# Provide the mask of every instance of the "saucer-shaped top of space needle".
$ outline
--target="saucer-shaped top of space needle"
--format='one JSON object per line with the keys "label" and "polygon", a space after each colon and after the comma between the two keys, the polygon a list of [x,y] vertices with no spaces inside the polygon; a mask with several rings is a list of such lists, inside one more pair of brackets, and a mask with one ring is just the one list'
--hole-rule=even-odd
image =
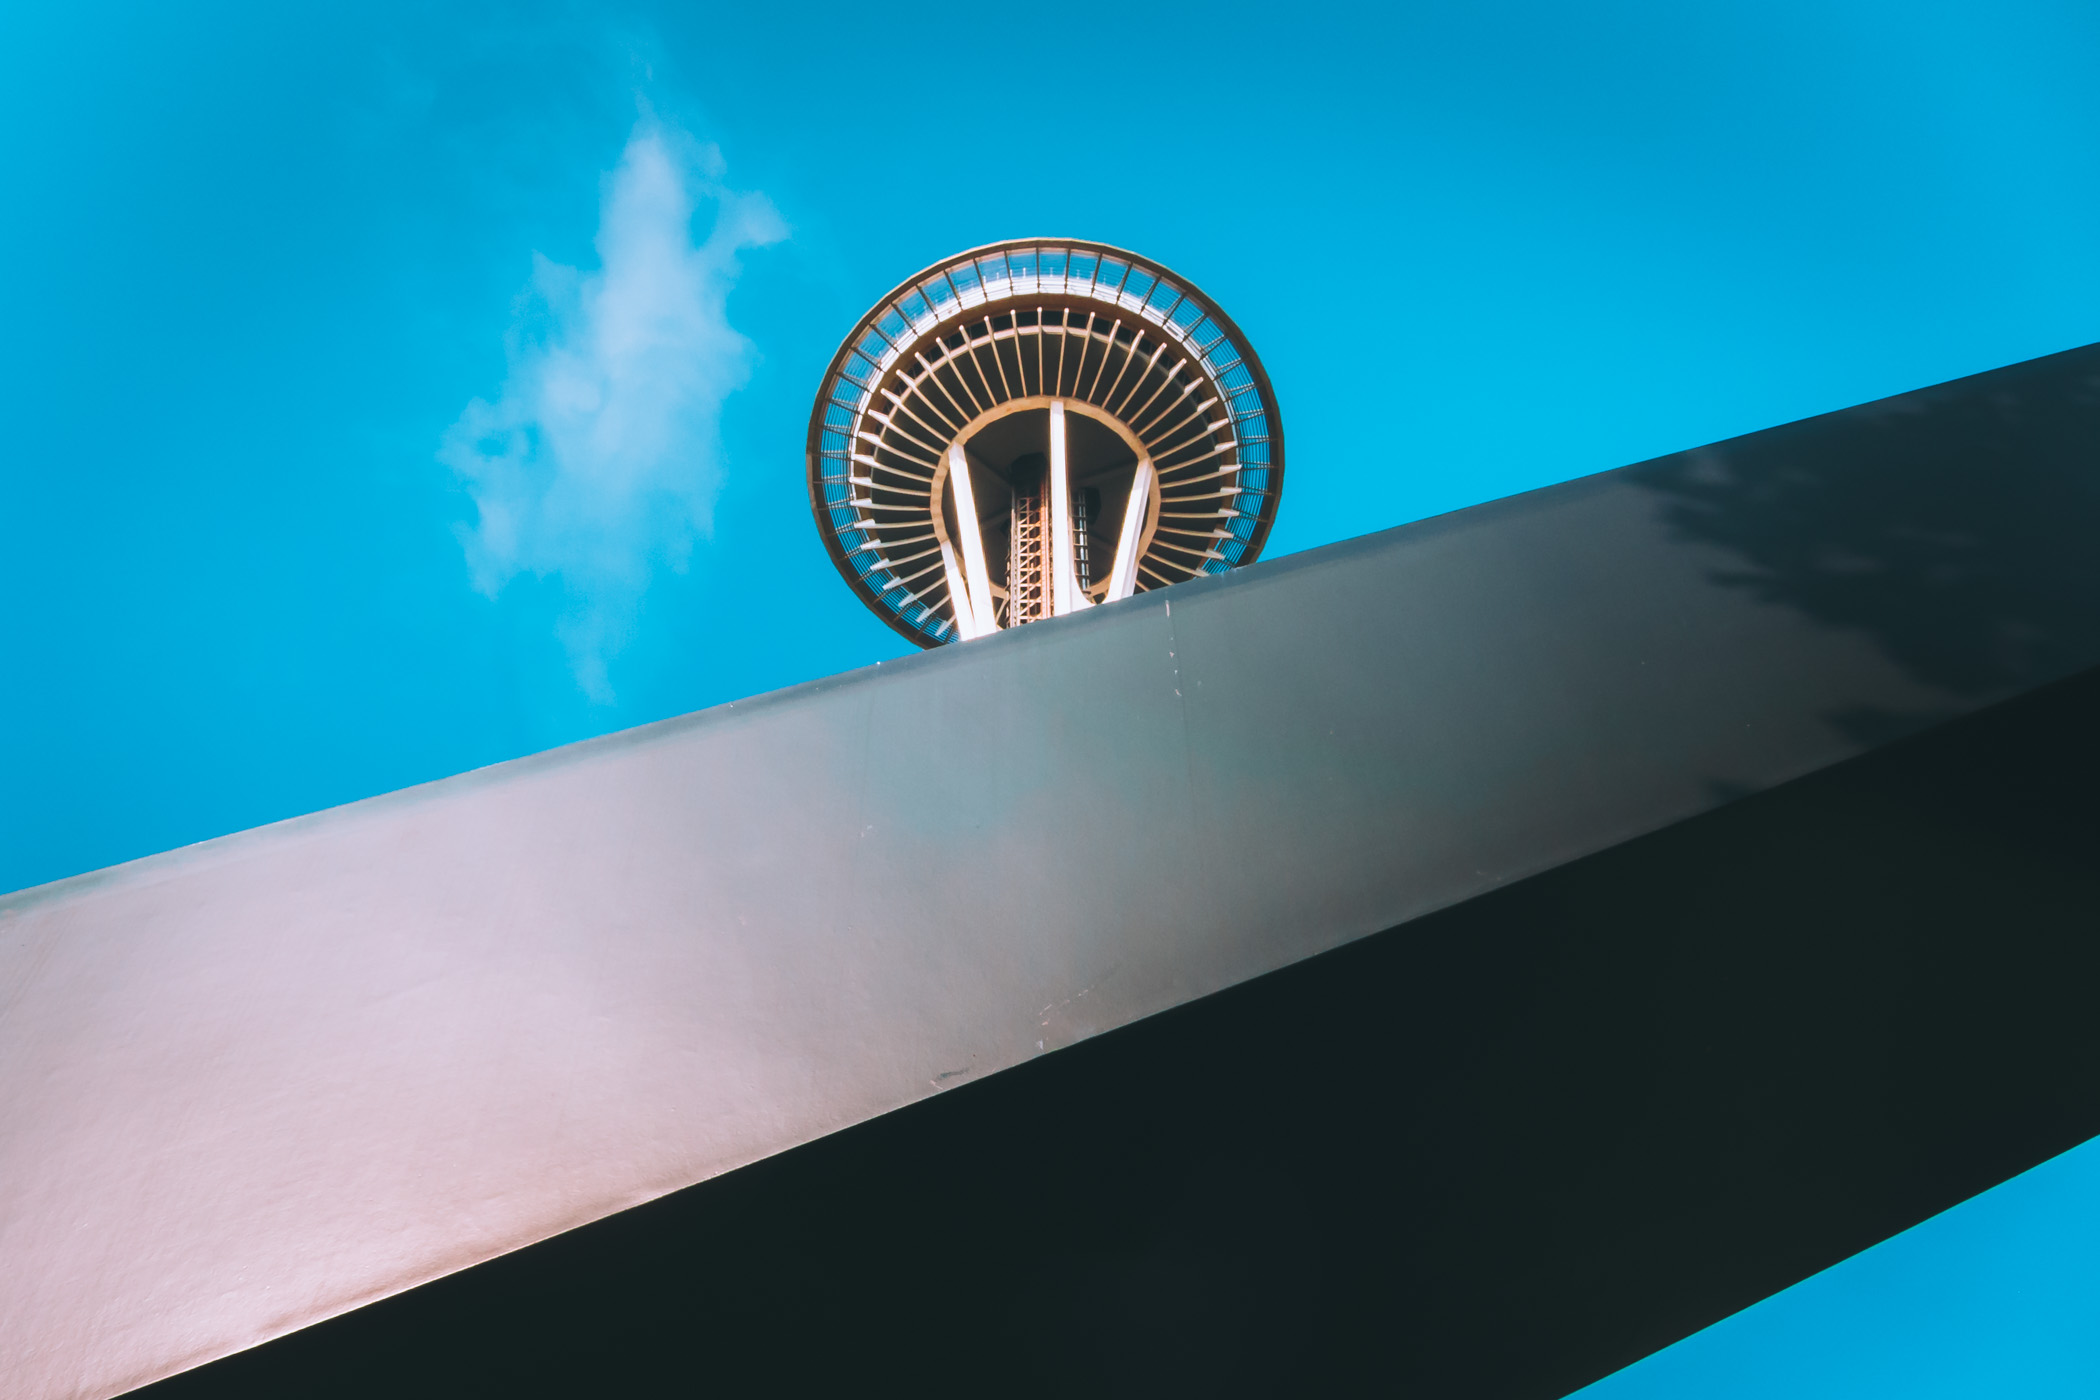
{"label": "saucer-shaped top of space needle", "polygon": [[1270,383],[1246,339],[1223,312],[1182,278],[1148,259],[1094,242],[1020,239],[959,254],[920,273],[883,298],[847,338],[828,368],[808,426],[807,462],[812,511],[831,555],[848,583],[887,624],[925,648],[984,635],[1254,562],[1269,534],[1283,481],[1283,431]]}

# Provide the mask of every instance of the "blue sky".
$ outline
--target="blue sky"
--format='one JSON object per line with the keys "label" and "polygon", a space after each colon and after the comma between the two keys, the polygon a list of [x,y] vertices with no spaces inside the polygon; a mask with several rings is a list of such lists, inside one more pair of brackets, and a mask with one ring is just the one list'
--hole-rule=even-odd
{"label": "blue sky", "polygon": [[[1000,237],[1066,234],[1127,245],[1184,272],[1240,321],[1270,367],[1290,436],[1289,484],[1270,549],[1283,553],[2100,338],[2100,7],[2066,3],[1281,5],[946,12],[800,5],[12,4],[0,21],[0,890],[13,889],[896,655],[903,644],[850,597],[828,562],[803,500],[801,449],[810,396],[839,337],[880,292],[939,256]],[[1893,1317],[1910,1304],[1817,1281],[1756,1316]],[[1607,1393],[1808,1394],[1776,1371],[1771,1386]]]}
{"label": "blue sky", "polygon": [[[2100,338],[2100,13],[2088,4],[1329,7],[1117,8],[1063,19],[799,6],[17,4],[0,9],[0,175],[7,193],[0,347],[0,890],[27,885],[895,655],[901,644],[852,599],[830,569],[803,502],[801,440],[820,369],[858,313],[905,275],[962,246],[1031,233],[1083,235],[1137,248],[1192,277],[1242,323],[1272,370],[1290,437],[1290,477],[1271,552],[1298,550],[1497,496]],[[650,331],[678,352],[614,364],[621,302],[677,301]],[[490,425],[571,446],[508,468]]]}
{"label": "blue sky", "polygon": [[2087,1400],[2100,1391],[2100,1212],[2100,1140],[2073,1150],[1576,1393],[1580,1400],[2016,1400]]}

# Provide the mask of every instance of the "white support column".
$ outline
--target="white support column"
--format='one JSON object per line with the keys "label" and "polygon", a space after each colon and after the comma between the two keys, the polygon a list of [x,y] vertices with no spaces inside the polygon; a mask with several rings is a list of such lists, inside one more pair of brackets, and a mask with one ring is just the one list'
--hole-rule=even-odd
{"label": "white support column", "polygon": [[1084,606],[1077,583],[1072,536],[1064,401],[1052,400],[1049,409],[1049,480],[1053,614],[1064,615]]}
{"label": "white support column", "polygon": [[981,631],[974,618],[974,610],[969,597],[967,583],[954,551],[949,542],[941,541],[940,548],[948,591],[958,630],[963,640],[974,639]]}
{"label": "white support column", "polygon": [[1149,509],[1154,470],[1149,458],[1141,458],[1137,465],[1119,532],[1119,538],[1105,601],[1112,601],[1130,596],[1135,590],[1138,549],[1146,513]]}
{"label": "white support column", "polygon": [[998,629],[989,588],[989,575],[967,457],[963,445],[957,441],[948,447],[949,480],[955,497],[958,530],[963,548],[963,562],[967,577],[967,594],[978,636]]}

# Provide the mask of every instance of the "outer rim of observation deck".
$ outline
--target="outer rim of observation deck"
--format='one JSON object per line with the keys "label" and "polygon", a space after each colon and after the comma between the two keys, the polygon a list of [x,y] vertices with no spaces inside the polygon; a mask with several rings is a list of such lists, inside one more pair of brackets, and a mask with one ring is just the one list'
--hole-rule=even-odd
{"label": "outer rim of observation deck", "polygon": [[[812,518],[836,570],[869,609],[895,631],[925,650],[946,644],[886,605],[855,571],[831,521],[823,493],[821,441],[829,392],[858,343],[872,330],[883,311],[917,289],[921,283],[955,265],[995,253],[1047,247],[1123,259],[1177,285],[1186,297],[1194,298],[1232,343],[1251,378],[1267,419],[1269,460],[1266,464],[1268,508],[1260,513],[1233,569],[1257,562],[1273,525],[1276,502],[1280,500],[1286,458],[1283,423],[1274,390],[1263,363],[1243,330],[1209,295],[1189,279],[1156,260],[1119,246],[1088,239],[1041,236],[1000,240],[954,252],[920,269],[883,294],[844,336],[819,379],[805,442],[805,468]],[[943,317],[936,327],[958,317]]]}

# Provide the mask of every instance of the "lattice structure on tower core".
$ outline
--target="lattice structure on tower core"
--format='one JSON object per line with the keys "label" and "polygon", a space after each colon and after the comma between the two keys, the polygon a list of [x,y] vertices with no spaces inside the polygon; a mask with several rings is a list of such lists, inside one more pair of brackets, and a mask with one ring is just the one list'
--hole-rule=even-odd
{"label": "lattice structure on tower core", "polygon": [[1006,599],[1000,600],[998,620],[1007,627],[1051,617],[1050,568],[1050,539],[1044,489],[1047,480],[1040,477],[1033,488],[1016,493],[1010,509]]}

